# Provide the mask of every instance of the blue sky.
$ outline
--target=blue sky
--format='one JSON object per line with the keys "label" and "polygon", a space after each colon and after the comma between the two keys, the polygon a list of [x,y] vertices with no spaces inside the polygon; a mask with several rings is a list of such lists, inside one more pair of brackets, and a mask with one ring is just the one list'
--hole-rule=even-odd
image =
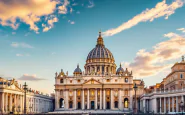
{"label": "blue sky", "polygon": [[[184,43],[184,37],[185,17],[184,13],[185,9],[183,0],[169,0],[168,2],[160,0],[117,0],[115,3],[115,0],[72,0],[58,1],[51,6],[50,1],[51,0],[41,1],[42,4],[35,6],[36,1],[21,3],[20,0],[8,2],[3,2],[3,0],[0,3],[2,13],[0,13],[0,75],[5,78],[10,77],[17,79],[24,78],[31,78],[31,80],[27,80],[29,86],[44,92],[54,92],[55,71],[59,72],[62,69],[72,74],[78,63],[79,63],[81,69],[83,69],[87,56],[91,49],[95,47],[99,29],[103,32],[105,46],[113,53],[117,66],[122,62],[123,68],[128,67],[129,70],[133,70],[134,78],[142,78],[145,82],[146,86],[152,85],[163,80],[162,79],[170,72],[171,65],[178,61],[181,61],[181,56],[184,55],[184,44],[178,46],[176,43],[170,44],[173,39],[182,39],[182,43]],[[30,9],[20,9],[19,6],[23,6],[25,5]],[[43,8],[48,5],[47,10]],[[18,80],[22,83],[25,80]],[[163,46],[169,47],[167,49],[163,47]],[[42,5],[44,2],[45,6]]]}

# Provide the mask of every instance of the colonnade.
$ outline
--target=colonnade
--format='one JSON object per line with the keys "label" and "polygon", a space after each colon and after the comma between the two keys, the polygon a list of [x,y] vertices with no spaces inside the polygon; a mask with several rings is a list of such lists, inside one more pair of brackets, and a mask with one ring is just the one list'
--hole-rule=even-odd
{"label": "colonnade", "polygon": [[[61,95],[60,91],[56,91],[56,101],[55,105],[56,109],[59,109],[63,107],[60,107],[61,103],[60,99],[64,99],[64,109],[83,109],[81,110],[88,109],[105,109],[118,110],[122,110],[124,107],[122,92],[122,90],[120,89],[115,89],[117,90],[110,88],[106,89],[98,88],[87,88],[83,89],[79,89],[67,90],[62,90],[62,94]],[[125,108],[132,108],[132,102],[130,102],[130,105],[127,101],[127,105],[129,105]],[[129,96],[128,101],[131,100]],[[108,91],[110,92],[107,92]]]}
{"label": "colonnade", "polygon": [[0,98],[1,103],[0,108],[1,108],[1,112],[3,113],[7,113],[11,111],[20,112],[24,111],[23,110],[23,104],[24,100],[23,100],[24,98],[22,94],[17,94],[11,93],[1,92],[0,94],[1,100]]}
{"label": "colonnade", "polygon": [[87,75],[88,74],[90,74],[93,70],[96,74],[99,70],[100,74],[106,74],[107,72],[107,74],[111,73],[115,74],[116,72],[116,68],[114,66],[106,65],[97,65],[99,66],[93,65],[89,65],[91,66],[86,66],[85,70]]}
{"label": "colonnade", "polygon": [[[158,97],[151,99],[146,99],[142,100],[142,106],[141,104],[142,110],[145,114],[147,112],[162,113],[177,112],[182,112],[182,111],[184,112],[185,111],[185,107],[184,96],[182,95],[178,95],[174,96],[176,95],[171,96],[167,95],[163,95],[165,96]],[[183,106],[180,105],[183,104]]]}

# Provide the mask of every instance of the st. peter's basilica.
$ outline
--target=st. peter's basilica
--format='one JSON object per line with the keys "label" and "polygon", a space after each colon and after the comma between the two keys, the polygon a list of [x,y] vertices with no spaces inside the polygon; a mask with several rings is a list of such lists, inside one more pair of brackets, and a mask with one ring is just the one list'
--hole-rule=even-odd
{"label": "st. peter's basilica", "polygon": [[[96,47],[91,50],[87,56],[86,63],[84,67],[85,72],[82,71],[78,64],[76,68],[73,73],[73,76],[69,76],[67,72],[66,73],[61,70],[61,72],[55,74],[55,110],[77,110],[75,109],[83,110],[87,110],[92,109],[99,110],[104,109],[117,110],[130,111],[134,109],[135,102],[138,109],[140,102],[139,104],[138,98],[143,92],[144,86],[144,82],[139,79],[133,79],[132,71],[127,68],[122,68],[121,64],[117,67],[113,55],[110,50],[105,47],[103,39],[99,31],[99,36],[97,40]],[[136,82],[137,87],[136,102],[134,98],[135,93],[133,87]]]}

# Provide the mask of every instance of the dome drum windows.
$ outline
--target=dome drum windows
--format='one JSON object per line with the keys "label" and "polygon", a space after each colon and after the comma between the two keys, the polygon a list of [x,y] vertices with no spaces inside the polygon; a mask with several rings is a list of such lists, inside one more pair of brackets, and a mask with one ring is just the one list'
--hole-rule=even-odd
{"label": "dome drum windows", "polygon": [[180,74],[180,78],[182,79],[183,78],[183,74]]}
{"label": "dome drum windows", "polygon": [[125,82],[127,83],[128,82],[128,78],[125,78]]}
{"label": "dome drum windows", "polygon": [[64,83],[64,80],[62,79],[60,79],[60,83]]}

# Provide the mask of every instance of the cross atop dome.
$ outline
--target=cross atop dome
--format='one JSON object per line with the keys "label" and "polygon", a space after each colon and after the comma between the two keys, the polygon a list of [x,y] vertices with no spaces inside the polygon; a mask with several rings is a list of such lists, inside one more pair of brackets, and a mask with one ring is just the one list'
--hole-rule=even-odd
{"label": "cross atop dome", "polygon": [[97,40],[97,45],[104,46],[104,42],[103,39],[101,35],[101,29],[99,32],[99,36]]}

